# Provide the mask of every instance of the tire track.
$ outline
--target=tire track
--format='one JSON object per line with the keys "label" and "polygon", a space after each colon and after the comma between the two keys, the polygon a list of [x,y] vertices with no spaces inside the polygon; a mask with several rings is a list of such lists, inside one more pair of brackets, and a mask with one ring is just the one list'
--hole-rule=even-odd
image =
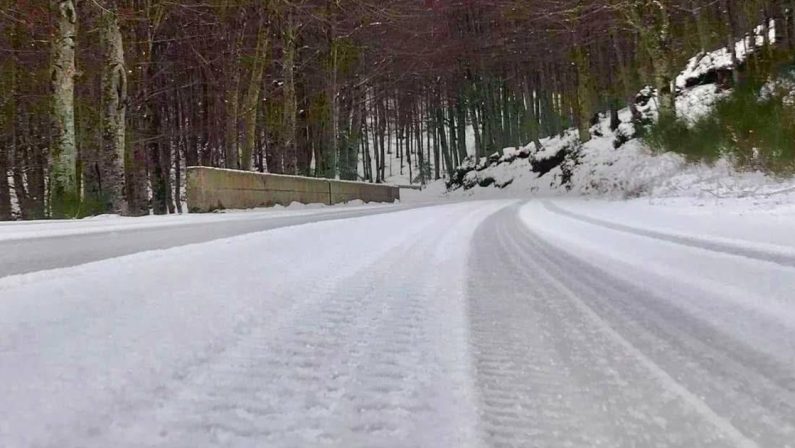
{"label": "tire track", "polygon": [[[303,304],[288,318],[269,326],[265,319],[256,319],[241,332],[239,339],[201,367],[194,369],[181,383],[176,392],[165,398],[144,418],[128,427],[119,427],[95,439],[95,446],[107,446],[108,439],[121,447],[120,440],[136,441],[126,446],[260,446],[303,447],[308,446],[387,447],[467,446],[474,434],[473,426],[447,415],[462,402],[439,387],[444,384],[449,389],[458,387],[460,372],[468,367],[467,359],[449,360],[438,352],[442,349],[458,351],[458,347],[446,340],[446,313],[456,313],[446,301],[463,308],[462,295],[446,297],[445,277],[434,271],[441,232],[468,225],[467,216],[488,213],[496,207],[453,207],[448,220],[429,221],[399,238],[407,243],[394,250],[373,257],[345,276],[335,278],[321,277],[317,284],[296,288]],[[457,258],[460,269],[445,262],[436,267],[462,278],[465,262]],[[466,339],[462,337],[459,343],[465,347]]]}
{"label": "tire track", "polygon": [[711,241],[689,236],[672,234],[653,230],[639,228],[618,223],[603,220],[587,216],[566,210],[548,201],[543,202],[546,209],[556,214],[590,224],[613,230],[691,247],[734,256],[739,256],[766,262],[774,263],[787,267],[795,267],[795,253],[786,250],[762,249],[726,242]]}
{"label": "tire track", "polygon": [[[648,362],[644,353],[622,341],[607,324],[581,304],[595,302],[600,312],[614,297],[585,283],[599,285],[599,278],[579,279],[580,266],[541,250],[544,246],[524,227],[514,210],[505,210],[486,221],[477,232],[471,262],[472,270],[485,274],[469,283],[475,365],[483,409],[483,424],[489,445],[497,447],[554,446],[756,446],[746,434],[760,435],[746,426],[742,433],[730,423],[734,419],[724,413],[718,417],[687,389],[676,389],[657,366]],[[762,437],[780,447],[787,431],[784,425],[778,429],[769,427]],[[731,390],[735,384],[711,375],[713,386]],[[669,346],[643,346],[654,357]],[[600,278],[620,290],[623,286],[605,274]],[[583,285],[576,289],[577,296],[566,289],[572,284]],[[687,375],[694,372],[682,371],[675,376]],[[684,353],[691,357],[704,353]],[[638,338],[633,332],[628,341]],[[624,294],[627,300],[639,300]]]}

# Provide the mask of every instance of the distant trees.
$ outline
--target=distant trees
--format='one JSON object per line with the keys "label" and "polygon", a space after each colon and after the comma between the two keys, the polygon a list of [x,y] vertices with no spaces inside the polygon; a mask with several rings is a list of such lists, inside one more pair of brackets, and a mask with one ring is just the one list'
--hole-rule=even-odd
{"label": "distant trees", "polygon": [[[506,147],[524,144],[575,126],[587,141],[594,114],[631,105],[638,88],[648,84],[658,89],[662,114],[675,115],[676,73],[690,55],[732,44],[758,25],[773,23],[781,43],[767,58],[792,57],[795,28],[792,0],[185,0],[178,2],[158,0],[0,0],[0,219],[72,216],[111,212],[134,215],[180,212],[185,166],[201,165],[380,182],[400,172],[421,183],[446,176],[467,156],[467,141],[473,141],[478,159]],[[771,64],[761,59],[735,71],[734,82]]]}

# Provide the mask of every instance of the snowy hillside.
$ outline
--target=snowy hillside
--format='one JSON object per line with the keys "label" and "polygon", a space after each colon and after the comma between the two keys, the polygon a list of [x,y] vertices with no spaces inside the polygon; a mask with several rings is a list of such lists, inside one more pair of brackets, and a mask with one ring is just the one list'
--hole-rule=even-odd
{"label": "snowy hillside", "polygon": [[[687,197],[710,199],[740,198],[753,196],[761,200],[781,202],[792,194],[795,198],[795,179],[777,179],[759,172],[738,172],[728,160],[721,160],[714,164],[688,163],[683,156],[671,153],[656,154],[639,139],[631,137],[635,131],[628,111],[624,110],[620,115],[623,123],[615,133],[609,129],[609,120],[604,119],[593,129],[594,139],[582,145],[578,144],[576,131],[570,130],[564,135],[540,140],[543,148],[538,151],[532,143],[523,148],[506,148],[502,156],[489,158],[479,164],[459,167],[460,185],[453,183],[449,192],[439,183],[429,186],[430,191],[454,198],[492,196],[554,195],[561,194],[595,195],[613,198],[632,198],[649,196],[654,198]],[[681,97],[679,102],[683,105],[694,103],[699,108],[704,102],[693,102],[690,94],[704,97],[705,89],[714,89],[714,86],[699,86]],[[553,164],[561,162],[545,171],[545,164]],[[630,139],[619,145],[626,138]]]}
{"label": "snowy hillside", "polygon": [[[591,129],[592,139],[583,145],[579,143],[576,129],[570,129],[561,135],[541,139],[541,149],[532,143],[524,147],[506,148],[476,164],[473,157],[457,168],[452,180],[430,184],[426,195],[452,198],[581,195],[623,199],[645,197],[657,199],[688,198],[698,201],[722,201],[741,198],[751,198],[758,204],[781,204],[795,199],[795,179],[775,177],[764,173],[737,170],[730,160],[723,158],[712,164],[688,162],[682,155],[674,153],[656,153],[637,135],[630,111],[625,109],[619,112],[621,124],[615,131],[611,130],[609,117],[602,113],[598,124]],[[726,48],[693,57],[676,79],[677,91],[677,115],[686,123],[692,123],[709,113],[717,102],[732,92],[721,87],[720,80],[731,75],[733,64],[731,53]],[[738,42],[735,49],[738,62],[742,62],[766,43],[761,34],[766,29],[760,26],[755,31],[755,38],[748,37]],[[656,120],[656,96],[653,89],[647,88],[638,93],[636,105],[645,120]],[[775,40],[775,29],[768,29],[770,42]]]}

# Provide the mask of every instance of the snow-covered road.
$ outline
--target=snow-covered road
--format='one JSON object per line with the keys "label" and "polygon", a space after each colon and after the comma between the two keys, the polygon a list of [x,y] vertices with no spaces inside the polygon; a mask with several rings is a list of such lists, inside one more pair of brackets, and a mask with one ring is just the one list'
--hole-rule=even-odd
{"label": "snow-covered road", "polygon": [[643,219],[643,209],[615,211],[610,203],[483,201],[433,206],[282,227],[245,235],[0,278],[0,447],[193,447],[197,446],[276,447],[658,446],[795,447],[795,249],[790,234],[768,219],[764,238],[740,230],[709,232],[699,216]]}
{"label": "snow-covered road", "polygon": [[153,216],[142,218],[123,218],[115,217],[72,221],[0,222],[0,277],[4,276],[72,266],[147,251],[171,248],[283,227],[405,210],[413,206],[391,205],[326,207],[292,210],[277,210],[236,212],[228,214]]}

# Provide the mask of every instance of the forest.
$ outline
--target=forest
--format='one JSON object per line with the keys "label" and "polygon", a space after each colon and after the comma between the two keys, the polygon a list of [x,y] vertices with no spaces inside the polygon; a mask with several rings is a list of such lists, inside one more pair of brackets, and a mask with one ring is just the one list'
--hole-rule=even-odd
{"label": "forest", "polygon": [[111,213],[133,216],[181,213],[186,166],[207,166],[380,183],[387,177],[387,164],[394,159],[412,182],[424,183],[447,176],[468,156],[467,135],[474,134],[474,158],[485,157],[502,148],[534,142],[573,126],[586,142],[597,113],[617,117],[617,110],[634,105],[637,92],[646,85],[657,90],[660,119],[675,117],[676,75],[692,55],[726,46],[734,53],[734,43],[758,26],[774,28],[775,41],[720,82],[733,85],[764,76],[792,58],[795,40],[794,0],[0,0],[0,174],[0,220],[75,217]]}

